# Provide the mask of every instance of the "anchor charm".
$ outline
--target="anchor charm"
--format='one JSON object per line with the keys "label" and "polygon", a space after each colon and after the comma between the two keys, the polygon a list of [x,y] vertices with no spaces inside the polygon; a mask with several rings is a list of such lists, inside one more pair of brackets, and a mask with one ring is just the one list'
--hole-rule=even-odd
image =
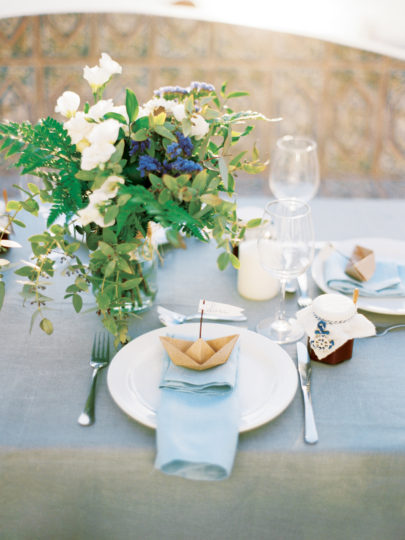
{"label": "anchor charm", "polygon": [[323,350],[327,350],[331,349],[334,345],[334,340],[327,336],[331,333],[326,328],[327,323],[321,319],[317,325],[317,330],[315,330],[315,334],[314,338],[310,340],[310,344],[313,349]]}

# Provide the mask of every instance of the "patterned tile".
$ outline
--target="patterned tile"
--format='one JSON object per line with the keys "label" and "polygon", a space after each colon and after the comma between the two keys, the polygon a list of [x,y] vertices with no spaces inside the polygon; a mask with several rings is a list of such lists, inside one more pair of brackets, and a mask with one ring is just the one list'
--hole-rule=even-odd
{"label": "patterned tile", "polygon": [[41,115],[55,115],[54,110],[57,99],[64,91],[68,90],[73,91],[80,95],[82,104],[86,101],[92,102],[92,96],[90,88],[88,84],[83,78],[83,68],[78,66],[48,66],[44,68],[42,73],[43,83],[43,100],[41,100],[42,110]]}
{"label": "patterned tile", "polygon": [[219,59],[252,61],[253,60],[258,61],[263,59],[263,50],[267,51],[271,42],[271,33],[268,31],[229,25],[214,25],[214,56]]}
{"label": "patterned tile", "polygon": [[132,89],[136,95],[139,102],[142,103],[146,100],[150,99],[150,81],[151,77],[149,68],[145,67],[138,67],[131,64],[127,65],[123,61],[123,73],[118,76],[114,76],[108,85],[104,97],[107,98],[112,98],[116,104],[125,104],[125,89],[128,88]]}
{"label": "patterned tile", "polygon": [[7,59],[11,60],[13,59],[28,58],[32,56],[34,44],[34,33],[33,29],[34,23],[34,19],[29,17],[23,17],[19,18],[10,18],[0,20],[0,60]]}
{"label": "patterned tile", "polygon": [[382,174],[390,178],[399,178],[405,176],[405,70],[393,70],[389,72],[387,80],[387,94],[384,124],[384,133],[382,139],[382,146],[379,161],[379,168]]}
{"label": "patterned tile", "polygon": [[273,81],[272,88],[272,98],[274,105],[274,114],[284,119],[276,126],[275,135],[278,137],[287,134],[298,134],[307,135],[319,139],[320,133],[321,111],[319,106],[322,99],[322,95],[324,83],[324,74],[321,69],[307,68],[302,68],[288,69],[276,69],[272,76]]}
{"label": "patterned tile", "polygon": [[32,97],[35,93],[35,73],[33,68],[29,67],[8,67],[2,66],[0,69],[0,118],[20,122],[25,120],[36,121],[36,104]]}
{"label": "patterned tile", "polygon": [[341,62],[348,63],[354,62],[359,63],[370,63],[377,64],[383,61],[383,56],[378,54],[363,50],[346,46],[336,44],[328,43],[328,54],[330,59]]}
{"label": "patterned tile", "polygon": [[62,15],[45,15],[40,17],[40,39],[41,53],[44,57],[51,58],[66,58],[73,59],[86,57],[89,53],[92,36],[90,21],[90,15],[76,14],[64,14]]}
{"label": "patterned tile", "polygon": [[333,71],[330,75],[328,81],[326,98],[323,110],[326,116],[326,126],[324,126],[324,138],[323,161],[325,170],[330,174],[343,174],[371,176],[373,167],[376,147],[376,111],[378,104],[380,75],[375,70],[359,70],[345,69]]}
{"label": "patterned tile", "polygon": [[99,50],[107,52],[113,57],[117,59],[145,59],[150,53],[150,47],[152,36],[152,27],[150,23],[150,19],[146,16],[127,14],[110,14],[100,15],[98,19],[98,27],[103,29],[98,35],[98,42]]}
{"label": "patterned tile", "polygon": [[274,58],[281,60],[294,61],[300,61],[318,62],[322,61],[325,55],[326,47],[326,43],[316,39],[280,33],[274,33],[273,42],[273,52]]}
{"label": "patterned tile", "polygon": [[157,57],[168,58],[174,58],[181,59],[186,58],[193,59],[195,63],[198,59],[207,58],[209,52],[211,29],[210,24],[198,21],[164,18],[159,17],[154,21],[155,33],[155,49]]}

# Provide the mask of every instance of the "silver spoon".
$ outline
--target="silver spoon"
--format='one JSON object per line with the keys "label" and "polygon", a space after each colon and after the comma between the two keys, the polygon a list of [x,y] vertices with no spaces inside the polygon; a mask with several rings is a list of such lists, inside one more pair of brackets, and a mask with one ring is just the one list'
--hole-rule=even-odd
{"label": "silver spoon", "polygon": [[[201,315],[200,313],[193,314],[188,316],[174,311],[169,310],[161,306],[157,306],[157,310],[159,319],[161,323],[167,326],[175,324],[181,324],[190,320],[200,319]],[[244,315],[240,315],[218,316],[209,314],[205,315],[204,313],[204,320],[212,320],[219,321],[221,320],[238,322],[247,320],[247,317]]]}

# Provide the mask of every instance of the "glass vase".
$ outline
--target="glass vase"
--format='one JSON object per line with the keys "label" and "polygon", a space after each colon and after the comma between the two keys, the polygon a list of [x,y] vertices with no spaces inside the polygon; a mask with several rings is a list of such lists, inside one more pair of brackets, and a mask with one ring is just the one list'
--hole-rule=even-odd
{"label": "glass vase", "polygon": [[[147,310],[153,305],[158,289],[157,280],[158,258],[156,249],[152,246],[150,242],[145,242],[130,254],[130,260],[127,262],[134,272],[131,273],[120,270],[120,280],[129,281],[138,278],[139,283],[127,289],[121,291],[120,296],[113,299],[108,307],[109,310],[116,313],[141,313]],[[93,286],[93,291],[96,297],[100,290],[103,279],[100,275]],[[114,274],[109,277],[110,282],[114,282],[116,275]]]}

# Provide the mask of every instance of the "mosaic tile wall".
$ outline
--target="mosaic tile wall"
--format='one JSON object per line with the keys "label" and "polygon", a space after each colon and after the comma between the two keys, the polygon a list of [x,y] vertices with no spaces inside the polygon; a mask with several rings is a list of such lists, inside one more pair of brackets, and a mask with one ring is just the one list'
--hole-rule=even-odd
{"label": "mosaic tile wall", "polygon": [[[269,116],[281,116],[285,119],[279,124],[257,124],[256,137],[263,157],[269,158],[276,138],[289,132],[310,135],[318,140],[322,179],[359,181],[364,192],[369,181],[389,180],[393,186],[405,178],[405,62],[317,40],[272,32],[222,24],[137,15],[109,14],[68,14],[17,18],[0,20],[0,118],[36,121],[40,116],[52,114],[57,97],[66,89],[73,90],[90,100],[88,85],[81,77],[84,64],[95,65],[102,51],[106,51],[123,66],[123,74],[111,83],[105,96],[121,100],[125,86],[131,87],[142,101],[149,99],[153,89],[165,84],[187,85],[191,80],[207,80],[218,86],[226,79],[233,90],[248,90],[251,97],[240,99],[240,106],[258,110]],[[1,175],[11,174],[2,164],[0,170]]]}

